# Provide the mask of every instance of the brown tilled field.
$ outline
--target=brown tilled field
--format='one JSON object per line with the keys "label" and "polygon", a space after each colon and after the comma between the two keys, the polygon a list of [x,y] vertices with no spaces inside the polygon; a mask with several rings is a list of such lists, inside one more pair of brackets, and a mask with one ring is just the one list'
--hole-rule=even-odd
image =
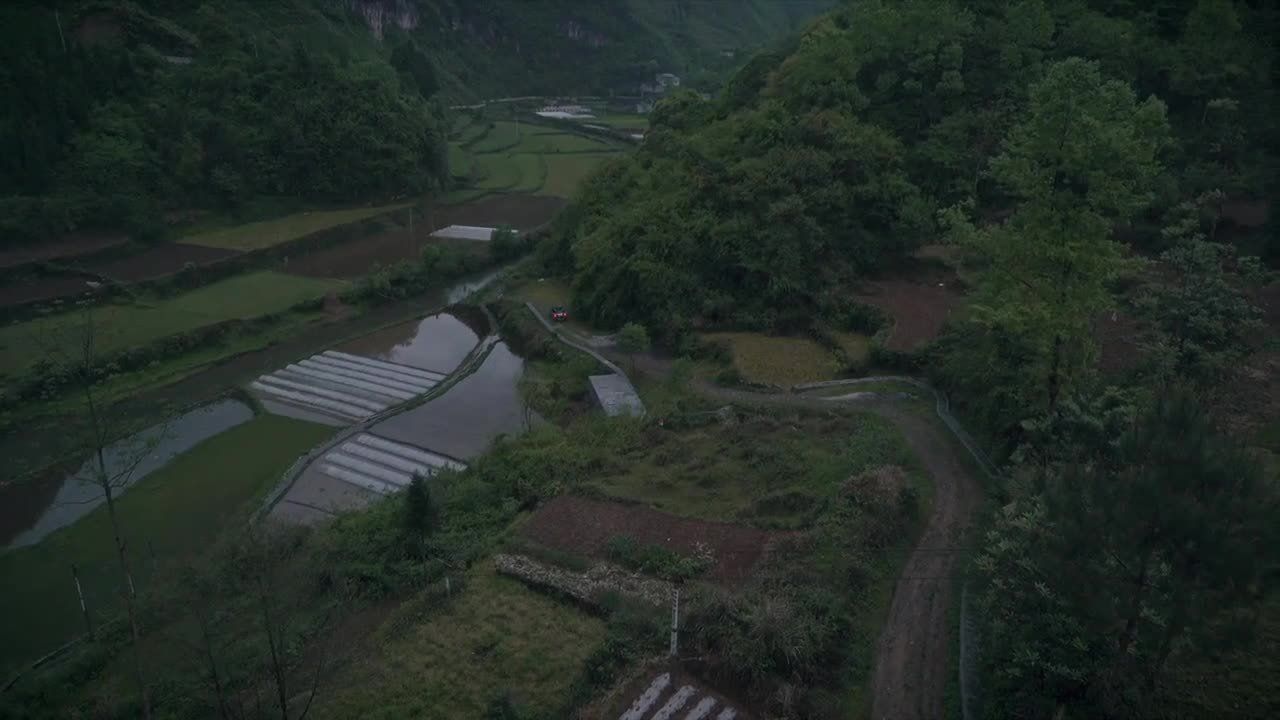
{"label": "brown tilled field", "polygon": [[[136,282],[169,275],[179,271],[189,262],[198,265],[205,265],[239,254],[233,251],[167,242],[135,255],[88,265],[90,272],[123,282]],[[30,278],[0,286],[0,307],[68,297],[91,291],[84,277],[68,276]]]}
{"label": "brown tilled field", "polygon": [[95,252],[124,243],[127,238],[120,236],[105,235],[71,234],[50,242],[33,245],[0,249],[0,268],[13,266],[31,262],[74,257]]}
{"label": "brown tilled field", "polygon": [[238,251],[178,243],[166,243],[155,246],[137,255],[88,266],[89,271],[123,282],[136,282],[169,275],[181,271],[186,264],[205,265],[239,254]]}
{"label": "brown tilled field", "polygon": [[859,297],[859,301],[883,310],[893,318],[894,326],[885,345],[891,350],[910,351],[936,338],[953,310],[960,305],[961,296],[951,282],[943,280],[915,281],[894,279],[868,283],[869,293]]}
{"label": "brown tilled field", "polygon": [[[439,207],[428,210],[415,227],[412,237],[406,227],[393,228],[362,238],[302,255],[290,257],[283,270],[292,274],[339,279],[351,279],[366,274],[376,265],[387,266],[403,260],[415,260],[426,244],[446,242],[430,238],[430,232],[454,224],[493,227],[508,224],[517,230],[527,232],[549,222],[566,204],[563,199],[520,195],[492,195],[463,205]],[[478,251],[484,249],[482,244],[474,243]]]}
{"label": "brown tilled field", "polygon": [[291,274],[315,277],[339,279],[353,279],[370,272],[375,265],[388,266],[403,260],[413,260],[417,258],[422,248],[432,242],[429,236],[429,230],[416,228],[412,239],[406,228],[396,228],[382,231],[369,236],[311,252],[286,258],[281,270]]}
{"label": "brown tilled field", "polygon": [[647,507],[571,496],[562,496],[554,499],[539,509],[520,530],[524,536],[547,547],[590,557],[605,559],[608,542],[616,536],[626,535],[643,544],[658,545],[687,556],[697,555],[699,544],[710,549],[715,559],[714,567],[707,573],[711,580],[734,585],[744,581],[765,553],[773,534],[756,528],[675,517]]}
{"label": "brown tilled field", "polygon": [[70,276],[60,277],[32,278],[0,286],[0,307],[5,307],[78,295],[92,289],[86,283],[86,278]]}
{"label": "brown tilled field", "polygon": [[484,197],[462,205],[438,207],[428,211],[428,218],[434,229],[454,224],[493,227],[506,224],[520,231],[530,231],[551,221],[559,211],[567,205],[568,201],[562,198],[517,194],[498,194]]}

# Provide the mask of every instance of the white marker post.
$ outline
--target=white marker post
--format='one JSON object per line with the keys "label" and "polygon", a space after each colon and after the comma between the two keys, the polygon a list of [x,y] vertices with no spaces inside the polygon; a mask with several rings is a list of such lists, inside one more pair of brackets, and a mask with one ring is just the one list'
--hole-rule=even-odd
{"label": "white marker post", "polygon": [[672,619],[670,641],[670,655],[673,657],[677,656],[678,651],[679,611],[679,587],[674,590],[673,598]]}

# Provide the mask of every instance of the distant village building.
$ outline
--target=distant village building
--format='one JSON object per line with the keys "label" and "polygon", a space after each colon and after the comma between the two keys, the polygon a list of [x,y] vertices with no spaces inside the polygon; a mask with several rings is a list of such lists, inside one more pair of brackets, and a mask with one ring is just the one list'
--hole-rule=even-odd
{"label": "distant village building", "polygon": [[675,74],[669,73],[660,73],[656,75],[653,83],[642,83],[640,87],[641,95],[663,96],[670,91],[681,86],[681,78]]}
{"label": "distant village building", "polygon": [[536,115],[547,118],[562,119],[589,119],[594,117],[591,109],[580,105],[548,105],[535,113]]}

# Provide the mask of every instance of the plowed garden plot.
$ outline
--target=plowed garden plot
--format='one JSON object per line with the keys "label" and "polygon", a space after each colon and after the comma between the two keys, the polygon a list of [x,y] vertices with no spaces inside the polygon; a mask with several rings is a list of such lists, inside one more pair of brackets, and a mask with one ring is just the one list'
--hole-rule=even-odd
{"label": "plowed garden plot", "polygon": [[235,250],[178,243],[166,243],[152,248],[140,254],[103,263],[89,266],[89,271],[123,282],[136,282],[169,275],[181,271],[186,264],[205,265],[240,254]]}
{"label": "plowed garden plot", "polygon": [[[301,255],[291,256],[281,269],[291,274],[313,277],[351,279],[368,273],[375,264],[386,266],[404,260],[416,260],[424,246],[443,242],[429,237],[432,231],[454,224],[492,227],[507,225],[525,233],[547,223],[567,204],[563,199],[522,195],[492,195],[464,205],[438,207],[431,210],[415,225],[413,237],[405,227],[390,229],[362,238]],[[478,251],[485,251],[486,245],[479,243],[469,243]]]}
{"label": "plowed garden plot", "polygon": [[563,198],[515,194],[499,194],[488,196],[463,205],[436,208],[429,212],[429,220],[433,230],[453,224],[495,227],[505,224],[521,231],[529,231],[549,222],[569,203]]}
{"label": "plowed garden plot", "polygon": [[92,289],[86,283],[86,277],[64,276],[63,277],[31,278],[0,286],[0,307],[4,307],[79,295]]}
{"label": "plowed garden plot", "polygon": [[0,268],[9,267],[26,263],[61,258],[69,258],[94,252],[125,243],[126,238],[118,236],[80,235],[70,235],[51,242],[36,245],[15,247],[0,250]]}
{"label": "plowed garden plot", "polygon": [[291,274],[322,278],[349,279],[359,277],[371,271],[374,265],[388,266],[403,260],[414,260],[419,256],[421,249],[432,242],[428,229],[416,229],[412,238],[407,229],[391,229],[360,239],[318,250],[305,255],[290,256],[280,269]]}
{"label": "plowed garden plot", "polygon": [[859,297],[859,301],[885,311],[895,322],[885,345],[892,350],[909,351],[933,340],[938,336],[946,320],[961,301],[961,295],[947,283],[932,282],[922,283],[903,280],[886,280],[870,283],[871,292]]}
{"label": "plowed garden plot", "polygon": [[646,507],[570,496],[561,496],[542,506],[521,529],[522,534],[541,545],[571,553],[604,559],[609,541],[618,536],[627,536],[644,545],[658,545],[686,556],[694,556],[700,553],[699,545],[709,548],[715,560],[707,575],[711,580],[731,584],[743,582],[761,558],[772,536],[768,532],[755,528],[676,517]]}

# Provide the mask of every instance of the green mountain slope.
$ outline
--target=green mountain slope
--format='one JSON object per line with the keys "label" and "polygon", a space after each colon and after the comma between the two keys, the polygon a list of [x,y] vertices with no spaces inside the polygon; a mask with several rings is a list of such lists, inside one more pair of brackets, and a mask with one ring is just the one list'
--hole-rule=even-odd
{"label": "green mountain slope", "polygon": [[[352,0],[351,5],[389,38],[402,32],[413,36],[436,60],[446,79],[445,90],[450,97],[465,99],[510,94],[565,94],[633,92],[641,82],[652,82],[654,72],[675,72],[694,85],[709,88],[754,49],[780,35],[798,30],[807,18],[833,4],[831,0],[738,0],[731,2],[700,2],[689,0],[555,0],[548,2],[527,2],[523,0],[431,0],[414,4],[371,0]],[[412,8],[409,13],[387,13],[397,7]]]}
{"label": "green mountain slope", "polygon": [[[1174,137],[1162,145],[1164,167],[1146,221],[1151,224],[1176,203],[1218,189],[1230,196],[1257,197],[1276,179],[1275,157],[1265,150],[1275,140],[1276,96],[1268,78],[1276,58],[1269,34],[1278,14],[1240,1],[1163,2],[1158,11],[1092,8],[1097,3],[967,3],[926,0],[862,0],[810,22],[801,36],[750,60],[713,102],[690,95],[668,99],[651,114],[652,129],[638,154],[599,173],[582,192],[581,204],[547,252],[561,270],[574,273],[577,313],[607,327],[635,319],[678,336],[689,323],[723,323],[774,330],[803,327],[816,315],[831,311],[854,282],[940,237],[935,210],[969,202],[982,211],[1000,212],[1015,202],[987,171],[1010,131],[1029,111],[1028,89],[1056,63],[1078,56],[1096,62],[1101,72],[1167,104]],[[1230,43],[1231,54],[1209,52]]]}
{"label": "green mountain slope", "polygon": [[656,0],[296,0],[189,2],[177,0],[66,0],[56,3],[5,4],[0,10],[0,147],[0,242],[32,242],[80,227],[122,227],[138,235],[157,234],[165,211],[190,207],[234,207],[263,194],[317,202],[354,202],[429,191],[447,178],[443,149],[445,105],[490,97],[531,94],[634,93],[657,72],[680,72],[694,86],[710,87],[750,49],[794,27],[830,0],[743,0],[721,3]]}

